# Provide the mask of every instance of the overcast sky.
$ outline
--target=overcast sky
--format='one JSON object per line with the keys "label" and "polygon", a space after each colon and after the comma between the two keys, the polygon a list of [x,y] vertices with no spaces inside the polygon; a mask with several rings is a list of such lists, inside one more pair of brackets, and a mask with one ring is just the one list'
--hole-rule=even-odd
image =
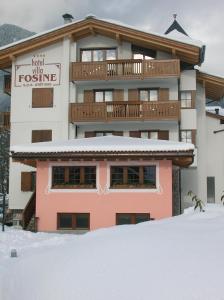
{"label": "overcast sky", "polygon": [[83,0],[0,0],[0,24],[9,23],[18,25],[32,31],[39,32],[63,24],[62,14],[67,13],[72,14],[75,20],[83,19],[87,14],[93,14],[101,18],[108,18],[118,20],[144,30],[162,33],[169,27],[173,20],[173,12],[178,14],[177,19],[184,29],[192,38],[203,41],[206,46],[206,60],[202,67],[206,71],[224,76],[224,27],[223,23],[224,15],[224,0],[155,0]]}

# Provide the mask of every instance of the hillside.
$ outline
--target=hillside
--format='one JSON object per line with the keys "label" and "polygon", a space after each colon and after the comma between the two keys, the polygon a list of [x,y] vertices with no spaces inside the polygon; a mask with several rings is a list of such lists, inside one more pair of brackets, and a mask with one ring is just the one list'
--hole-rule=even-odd
{"label": "hillside", "polygon": [[[34,34],[34,32],[31,32],[27,30],[12,24],[4,24],[0,26],[0,47],[15,41],[28,37]],[[10,107],[10,98],[9,96],[4,94],[3,91],[3,77],[4,73],[0,69],[0,111],[8,111]]]}

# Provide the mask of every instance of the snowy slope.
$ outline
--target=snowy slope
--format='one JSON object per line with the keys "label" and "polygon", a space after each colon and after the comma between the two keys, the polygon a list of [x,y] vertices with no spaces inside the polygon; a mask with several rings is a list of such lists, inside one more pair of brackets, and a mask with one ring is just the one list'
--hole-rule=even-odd
{"label": "snowy slope", "polygon": [[[40,233],[36,234],[21,231],[9,230],[5,233],[0,233],[0,299],[9,300],[57,300],[61,299],[88,300],[188,300],[224,300],[224,286],[223,282],[224,268],[224,207],[212,205],[206,207],[206,213],[193,213],[189,211],[185,215],[160,221],[153,221],[135,225],[122,226],[99,230],[82,236],[49,234]],[[9,258],[10,248],[18,248],[19,258]]]}

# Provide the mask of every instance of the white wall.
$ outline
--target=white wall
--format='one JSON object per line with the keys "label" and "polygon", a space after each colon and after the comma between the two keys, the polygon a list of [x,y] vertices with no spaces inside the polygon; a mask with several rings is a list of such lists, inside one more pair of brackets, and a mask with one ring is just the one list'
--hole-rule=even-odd
{"label": "white wall", "polygon": [[[14,83],[12,86],[11,103],[11,139],[10,143],[11,145],[31,143],[32,130],[44,129],[48,129],[52,130],[52,139],[55,140],[68,139],[68,110],[70,94],[69,93],[69,74],[70,52],[70,42],[69,38],[65,38],[62,42],[53,45],[16,58],[12,67],[12,82],[15,83],[15,65],[19,65],[30,64],[33,56],[35,55],[44,54],[46,63],[61,63],[61,81],[60,85],[54,86],[54,102],[52,108],[32,108],[32,88],[37,86],[24,86],[16,87]],[[9,191],[9,207],[12,209],[23,209],[30,197],[31,193],[29,192],[21,192],[21,172],[34,170],[33,168],[13,162],[10,162],[10,176],[9,180],[10,184]]]}
{"label": "white wall", "polygon": [[213,117],[206,117],[207,137],[207,144],[206,151],[207,157],[206,161],[207,171],[207,176],[210,177],[215,177],[215,202],[220,203],[221,196],[224,190],[224,157],[223,153],[224,145],[224,131],[214,134],[214,131],[220,130],[224,130],[224,125],[220,124],[220,120],[212,118]]}

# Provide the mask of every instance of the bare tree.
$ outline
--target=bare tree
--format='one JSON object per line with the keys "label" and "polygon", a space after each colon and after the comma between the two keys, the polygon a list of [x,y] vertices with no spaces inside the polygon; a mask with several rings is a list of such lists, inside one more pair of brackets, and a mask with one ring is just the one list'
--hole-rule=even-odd
{"label": "bare tree", "polygon": [[5,206],[6,195],[8,192],[9,171],[9,153],[10,137],[10,133],[9,129],[1,128],[0,129],[0,193],[2,194],[3,200],[3,210],[2,227],[2,231],[4,231],[5,217],[5,212],[6,204]]}

